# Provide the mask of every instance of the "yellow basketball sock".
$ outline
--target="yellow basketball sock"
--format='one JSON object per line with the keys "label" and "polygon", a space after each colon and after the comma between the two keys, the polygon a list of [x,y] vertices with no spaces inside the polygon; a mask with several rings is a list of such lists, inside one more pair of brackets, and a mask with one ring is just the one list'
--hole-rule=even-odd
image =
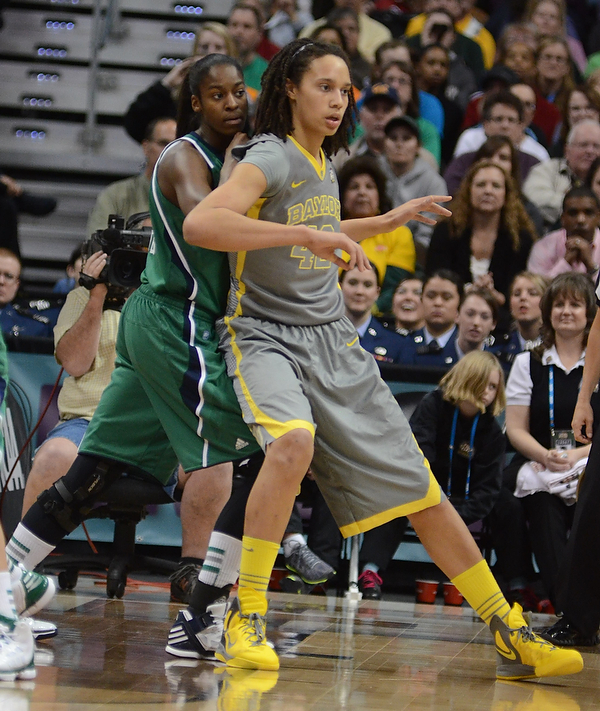
{"label": "yellow basketball sock", "polygon": [[[265,615],[267,606],[266,593],[276,557],[280,548],[280,544],[260,539],[244,536],[242,540],[242,551],[240,569],[238,597],[241,611],[245,616],[254,612]],[[244,588],[253,590],[257,594],[246,594]]]}
{"label": "yellow basketball sock", "polygon": [[451,581],[463,595],[467,601],[488,626],[493,616],[497,615],[504,620],[510,611],[510,607],[499,587],[486,561],[482,560],[457,576]]}

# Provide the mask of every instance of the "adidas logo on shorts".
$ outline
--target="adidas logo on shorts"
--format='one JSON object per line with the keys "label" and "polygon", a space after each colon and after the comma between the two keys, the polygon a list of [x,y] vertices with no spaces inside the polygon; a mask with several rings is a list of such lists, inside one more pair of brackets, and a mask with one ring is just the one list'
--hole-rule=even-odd
{"label": "adidas logo on shorts", "polygon": [[238,437],[235,446],[235,450],[240,450],[246,447],[250,443]]}

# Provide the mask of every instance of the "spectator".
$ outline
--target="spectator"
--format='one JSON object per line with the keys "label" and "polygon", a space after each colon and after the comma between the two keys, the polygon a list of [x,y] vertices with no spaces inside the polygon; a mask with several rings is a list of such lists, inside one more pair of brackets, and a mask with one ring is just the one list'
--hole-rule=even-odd
{"label": "spectator", "polygon": [[472,351],[483,350],[488,346],[490,335],[495,328],[498,318],[498,304],[493,295],[486,289],[479,289],[475,288],[466,292],[457,317],[457,335],[454,343],[456,351],[456,362]]}
{"label": "spectator", "polygon": [[[500,490],[505,441],[495,417],[504,411],[505,402],[503,373],[497,360],[492,354],[477,351],[466,356],[444,376],[437,389],[425,395],[410,419],[410,424],[418,444],[427,458],[436,479],[467,525],[484,519],[491,511]],[[402,539],[407,523],[407,518],[400,518],[366,533],[360,553],[360,566],[359,587],[366,599],[381,599],[382,578],[378,573],[386,569]]]}
{"label": "spectator", "polygon": [[128,108],[123,120],[123,124],[126,131],[136,142],[141,143],[147,138],[149,124],[156,119],[167,117],[175,119],[177,115],[177,102],[180,88],[189,68],[194,62],[211,53],[221,53],[230,56],[237,56],[237,51],[232,38],[225,26],[217,22],[205,22],[199,28],[191,55],[179,64],[174,66],[167,75],[140,93]]}
{"label": "spectator", "polygon": [[541,37],[539,44],[536,63],[537,73],[536,84],[542,96],[557,107],[563,117],[566,115],[566,103],[567,97],[575,85],[569,58],[569,48],[566,40],[560,37]]}
{"label": "spectator", "polygon": [[[387,178],[387,193],[394,208],[414,198],[426,195],[446,195],[447,191],[445,182],[438,172],[433,169],[429,163],[419,157],[419,149],[421,145],[419,126],[409,115],[392,118],[385,127],[384,156],[380,161]],[[429,244],[433,227],[418,221],[412,221],[406,225],[411,230],[418,255],[418,261],[423,265]]]}
{"label": "spectator", "polygon": [[154,167],[162,151],[176,136],[176,122],[170,118],[158,118],[148,124],[146,138],[141,142],[145,160],[143,172],[135,176],[112,183],[100,192],[88,220],[87,229],[88,236],[98,230],[107,228],[109,215],[114,214],[122,216],[126,220],[134,214],[149,211],[149,201],[150,181]]}
{"label": "spectator", "polygon": [[[505,473],[505,479],[512,479],[517,495],[521,497],[528,522],[531,544],[542,579],[551,601],[555,602],[556,575],[562,558],[574,512],[575,486],[564,497],[543,487],[525,495],[529,482],[525,477],[532,467],[547,481],[554,475],[570,471],[589,454],[590,445],[576,447],[571,424],[583,368],[587,338],[596,310],[594,291],[591,280],[585,275],[569,273],[556,276],[541,301],[543,344],[539,350],[520,354],[516,357],[508,380],[506,421],[508,438],[517,451]],[[595,417],[600,416],[600,396],[596,393],[592,398]],[[510,538],[510,531],[503,534]]]}
{"label": "spectator", "polygon": [[456,322],[459,307],[463,297],[463,284],[458,274],[446,269],[440,269],[425,279],[423,286],[422,301],[424,326],[406,336],[403,343],[403,349],[400,359],[403,363],[444,368],[456,361],[456,351],[454,347],[454,341],[456,337]]}
{"label": "spectator", "polygon": [[82,264],[82,253],[81,244],[72,251],[66,269],[67,276],[57,281],[53,288],[53,293],[62,294],[66,294],[78,286],[78,282]]}
{"label": "spectator", "polygon": [[368,84],[371,71],[371,64],[360,52],[358,48],[359,32],[359,14],[349,7],[339,7],[332,10],[327,17],[328,23],[338,28],[344,37],[345,41],[345,49],[350,61],[350,68],[353,85],[357,87],[361,90]]}
{"label": "spectator", "polygon": [[244,80],[246,85],[257,92],[261,90],[261,78],[268,64],[267,60],[260,56],[257,51],[263,37],[263,16],[255,6],[237,2],[230,11],[227,27],[236,47],[239,60],[243,70]]}
{"label": "spectator", "polygon": [[541,211],[546,227],[551,227],[556,224],[560,216],[564,196],[569,189],[584,182],[593,162],[600,154],[600,123],[589,119],[584,119],[575,125],[567,135],[564,158],[553,158],[532,168],[523,186],[524,195]]}
{"label": "spectator", "polygon": [[386,326],[403,336],[408,336],[417,330],[422,329],[425,325],[424,313],[422,301],[423,280],[415,277],[407,277],[400,282],[395,290],[392,302],[392,313],[394,317],[394,322],[387,321]]}
{"label": "spectator", "polygon": [[453,204],[453,216],[438,223],[434,229],[428,256],[426,269],[428,273],[440,268],[451,268],[466,282],[473,283],[476,287],[489,289],[502,307],[506,302],[509,286],[516,273],[525,269],[527,258],[535,237],[535,230],[519,198],[519,192],[512,179],[504,170],[490,161],[480,161],[469,169]]}
{"label": "spectator", "polygon": [[542,323],[540,304],[541,298],[549,283],[545,277],[528,271],[517,273],[510,287],[509,296],[509,304],[512,321],[511,331],[503,335],[501,339],[493,344],[492,351],[499,359],[508,373],[515,356],[524,351],[529,351],[541,344],[540,330]]}
{"label": "spectator", "polygon": [[313,21],[313,16],[308,12],[298,8],[296,0],[273,0],[270,10],[272,14],[264,27],[270,41],[279,47],[283,47],[297,37],[302,28]]}
{"label": "spectator", "polygon": [[450,53],[448,49],[439,44],[432,44],[423,48],[415,67],[419,91],[435,97],[440,101],[444,114],[443,133],[441,147],[442,165],[446,166],[451,159],[457,141],[460,134],[463,115],[463,110],[458,103],[448,96],[448,84],[451,62]]}
{"label": "spectator", "polygon": [[568,34],[566,23],[567,18],[565,2],[559,0],[534,0],[527,5],[524,20],[532,23],[541,37],[556,36],[564,38],[567,43],[571,59],[580,73],[584,72],[587,62],[586,53],[580,40]]}
{"label": "spectator", "polygon": [[590,119],[596,121],[600,121],[600,95],[593,89],[583,86],[579,86],[570,91],[566,100],[566,114],[562,123],[559,134],[554,140],[550,150],[550,156],[557,158],[564,157],[564,153],[565,141],[569,131],[575,124],[584,119]]}
{"label": "spectator", "polygon": [[[386,177],[376,162],[367,156],[360,156],[347,162],[338,175],[343,219],[370,217],[389,212],[390,205],[386,190]],[[416,259],[414,242],[409,227],[403,226],[390,232],[367,238],[360,243],[371,262],[376,265],[381,293],[377,301],[377,307],[381,313],[389,313],[394,289],[401,279],[414,273]]]}
{"label": "spectator", "polygon": [[594,279],[598,272],[600,261],[600,203],[596,195],[587,187],[569,189],[564,198],[561,219],[562,228],[546,235],[533,246],[528,261],[528,270],[551,279],[561,273],[572,271],[589,274]]}
{"label": "spectator", "polygon": [[539,143],[536,139],[524,133],[526,127],[524,109],[523,105],[519,97],[509,91],[502,91],[491,94],[486,98],[482,112],[482,126],[466,129],[460,136],[453,155],[457,157],[465,153],[476,151],[485,141],[489,136],[502,135],[507,136],[520,151],[531,154],[540,161],[545,161],[549,159],[548,152]]}
{"label": "spectator", "polygon": [[543,149],[543,153],[540,151],[538,156],[540,161],[545,160],[549,157],[547,150],[547,142],[545,134],[534,122],[534,118],[537,110],[537,95],[534,89],[529,83],[522,82],[511,85],[509,91],[520,99],[523,107],[523,117],[524,133],[534,138]]}
{"label": "spectator", "polygon": [[[403,115],[411,117],[416,123],[419,129],[422,158],[428,160],[437,172],[441,159],[441,143],[440,134],[434,125],[426,119],[420,116],[419,109],[419,93],[416,74],[412,65],[397,61],[392,61],[382,67],[381,75],[383,83],[395,89],[401,104]],[[423,151],[427,151],[426,155]]]}
{"label": "spectator", "polygon": [[519,82],[519,78],[517,74],[505,66],[500,64],[496,64],[489,70],[483,76],[480,83],[480,90],[472,94],[466,108],[462,127],[465,129],[472,127],[481,123],[483,107],[486,99],[493,94],[509,90],[512,85]]}
{"label": "spectator", "polygon": [[399,335],[388,330],[372,314],[372,310],[379,295],[378,276],[377,268],[371,263],[371,270],[362,272],[355,268],[351,270],[340,272],[340,283],[345,305],[345,313],[357,330],[361,346],[375,357],[378,361],[391,363],[398,362],[402,346],[402,340]]}
{"label": "spectator", "polygon": [[332,44],[340,47],[346,51],[346,42],[344,36],[339,28],[329,23],[327,23],[316,28],[310,36],[313,40]]}
{"label": "spectator", "polygon": [[591,189],[600,201],[600,156],[593,161],[585,180],[585,185]]}
{"label": "spectator", "polygon": [[[392,36],[390,30],[380,23],[370,17],[363,10],[363,0],[334,0],[334,8],[350,7],[359,15],[359,27],[358,50],[365,58],[368,62],[373,62],[376,49],[383,43],[391,40]],[[308,37],[312,35],[313,31],[328,21],[324,17],[307,25],[300,33],[300,37]]]}
{"label": "spectator", "polygon": [[32,302],[26,307],[19,305],[15,300],[20,286],[21,262],[17,255],[4,248],[0,248],[0,327],[4,335],[16,337],[29,336],[50,338],[57,314],[58,309],[51,309],[47,302],[36,303]]}

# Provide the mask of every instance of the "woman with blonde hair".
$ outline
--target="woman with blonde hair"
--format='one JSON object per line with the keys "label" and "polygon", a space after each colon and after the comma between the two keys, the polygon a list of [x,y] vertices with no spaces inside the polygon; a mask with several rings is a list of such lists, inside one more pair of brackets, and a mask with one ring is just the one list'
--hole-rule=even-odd
{"label": "woman with blonde hair", "polygon": [[467,283],[490,290],[501,308],[507,303],[509,286],[516,274],[526,268],[527,258],[533,242],[537,237],[534,227],[521,202],[518,189],[513,180],[505,170],[491,160],[482,160],[472,166],[467,173],[452,204],[452,216],[439,222],[434,229],[427,258],[426,273],[430,273],[443,267],[454,271]]}

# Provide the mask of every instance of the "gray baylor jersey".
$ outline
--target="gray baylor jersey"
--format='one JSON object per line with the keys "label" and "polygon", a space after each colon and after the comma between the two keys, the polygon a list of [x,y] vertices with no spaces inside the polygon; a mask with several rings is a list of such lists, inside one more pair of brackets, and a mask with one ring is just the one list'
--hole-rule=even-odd
{"label": "gray baylor jersey", "polygon": [[[227,312],[227,318],[244,316],[291,325],[313,325],[331,322],[342,317],[344,312],[342,295],[338,285],[338,268],[329,261],[317,257],[305,247],[285,246],[230,254],[231,287]],[[340,204],[337,177],[331,163],[321,151],[321,161],[316,160],[290,136],[286,141],[267,134],[256,137],[244,146],[233,150],[236,157],[243,155],[243,162],[255,165],[263,172],[267,180],[267,187],[262,197],[248,213],[248,217],[289,225],[303,224],[318,230],[340,231]]]}

